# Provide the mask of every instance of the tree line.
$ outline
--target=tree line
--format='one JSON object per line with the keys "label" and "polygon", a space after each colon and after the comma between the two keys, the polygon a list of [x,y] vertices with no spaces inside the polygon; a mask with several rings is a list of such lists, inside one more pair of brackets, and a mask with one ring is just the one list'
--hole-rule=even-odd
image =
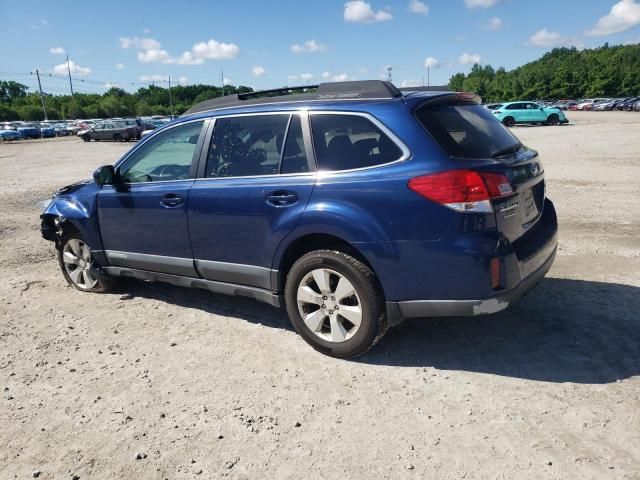
{"label": "tree line", "polygon": [[[76,93],[72,95],[45,95],[45,103],[48,119],[75,119],[121,117],[156,115],[167,115],[171,114],[169,89],[152,85],[130,93],[120,88],[112,87],[103,94],[94,94]],[[36,121],[45,120],[39,93],[29,91],[28,86],[12,81],[0,81],[0,121],[11,121],[15,120]],[[180,85],[171,88],[174,115],[180,115],[191,107],[194,103],[221,96],[223,92],[221,87],[200,84],[184,86]],[[224,86],[224,94],[228,95],[253,91],[249,86]]]}
{"label": "tree line", "polygon": [[482,97],[485,102],[523,100],[562,99],[572,99],[602,97],[620,97],[640,95],[640,44],[611,46],[607,44],[597,49],[556,48],[545,54],[539,59],[508,71],[503,68],[494,69],[491,65],[474,65],[469,74],[457,73],[450,78],[449,88],[454,91],[467,91],[476,93]]}

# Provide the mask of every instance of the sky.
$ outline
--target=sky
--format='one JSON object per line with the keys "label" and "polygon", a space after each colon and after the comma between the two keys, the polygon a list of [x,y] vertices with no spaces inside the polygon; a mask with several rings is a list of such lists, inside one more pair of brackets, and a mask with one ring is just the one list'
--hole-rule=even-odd
{"label": "sky", "polygon": [[313,0],[248,0],[136,1],[83,2],[30,0],[28,8],[22,8],[13,0],[0,0],[0,79],[19,81],[37,90],[36,68],[40,71],[44,91],[53,94],[68,94],[67,54],[75,91],[102,93],[112,85],[132,90],[153,82],[165,86],[170,75],[173,84],[222,84],[245,85],[260,89],[354,79],[386,79],[390,65],[394,84],[407,86],[424,84],[445,85],[453,73],[469,71],[474,62],[510,69],[534,60],[557,45],[591,48],[603,45],[640,43],[640,0]]}

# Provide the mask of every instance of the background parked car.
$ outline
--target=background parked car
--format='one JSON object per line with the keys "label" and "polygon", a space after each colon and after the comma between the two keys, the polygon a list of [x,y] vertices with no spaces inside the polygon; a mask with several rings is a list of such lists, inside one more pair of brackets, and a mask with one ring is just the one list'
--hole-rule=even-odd
{"label": "background parked car", "polygon": [[114,121],[110,122],[102,122],[89,129],[78,132],[78,136],[87,142],[93,139],[97,141],[103,140],[126,141],[136,138],[137,132],[135,128],[121,121]]}
{"label": "background parked car", "polygon": [[17,131],[13,125],[9,124],[2,124],[0,127],[0,139],[3,141],[13,140],[17,140],[21,138],[20,134]]}
{"label": "background parked car", "polygon": [[41,123],[39,126],[40,130],[40,137],[43,138],[52,138],[56,136],[56,134],[54,126],[50,124],[45,123]]}
{"label": "background parked car", "polygon": [[545,107],[533,102],[521,101],[523,102],[509,102],[505,103],[498,109],[492,111],[496,118],[501,121],[504,125],[509,127],[516,124],[539,123],[550,125],[557,125],[569,122],[563,112],[557,108]]}
{"label": "background parked car", "polygon": [[55,129],[56,136],[60,137],[61,136],[68,136],[72,134],[72,132],[69,127],[69,124],[65,123],[57,123],[53,125],[54,131]]}
{"label": "background parked car", "polygon": [[22,138],[32,138],[37,139],[41,137],[41,132],[39,126],[34,124],[25,123],[21,123],[16,126],[16,131],[20,134]]}

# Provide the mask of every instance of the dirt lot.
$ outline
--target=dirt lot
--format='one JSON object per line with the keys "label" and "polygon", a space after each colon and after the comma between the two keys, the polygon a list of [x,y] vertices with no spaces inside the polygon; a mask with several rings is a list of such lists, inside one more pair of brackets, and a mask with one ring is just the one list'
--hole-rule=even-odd
{"label": "dirt lot", "polygon": [[58,187],[88,176],[97,165],[114,162],[130,145],[109,143],[84,143],[74,138],[0,145],[0,422],[0,478],[30,478],[37,469],[42,479],[101,478],[117,479],[250,478],[325,478],[640,479],[640,115],[626,112],[570,112],[571,125],[559,127],[520,127],[513,130],[525,143],[539,150],[547,170],[548,194],[556,202],[561,230],[560,251],[548,278],[525,299],[508,311],[490,317],[409,321],[391,332],[373,352],[355,361],[334,360],[314,352],[292,330],[283,312],[253,301],[163,285],[128,282],[117,294],[84,294],[67,287],[59,273],[52,245],[39,237],[39,204]]}

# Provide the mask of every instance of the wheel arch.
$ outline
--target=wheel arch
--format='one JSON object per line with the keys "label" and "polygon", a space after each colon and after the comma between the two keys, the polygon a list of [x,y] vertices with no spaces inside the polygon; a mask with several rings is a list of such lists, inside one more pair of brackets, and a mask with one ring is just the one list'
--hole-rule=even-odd
{"label": "wheel arch", "polygon": [[87,196],[81,199],[77,199],[72,197],[59,197],[45,210],[41,216],[41,230],[44,238],[58,243],[60,236],[68,231],[72,231],[79,234],[85,241],[93,251],[101,251],[103,248],[99,231],[96,207],[96,199],[94,194],[92,201],[82,201],[87,200]]}
{"label": "wheel arch", "polygon": [[380,267],[375,260],[393,255],[391,244],[382,242],[378,243],[365,243],[351,242],[340,236],[332,233],[314,232],[300,235],[292,239],[278,249],[277,256],[274,262],[272,282],[273,291],[283,292],[288,273],[295,262],[304,255],[312,251],[326,249],[339,251],[348,254],[365,264],[374,274],[383,294],[385,290],[379,274]]}

